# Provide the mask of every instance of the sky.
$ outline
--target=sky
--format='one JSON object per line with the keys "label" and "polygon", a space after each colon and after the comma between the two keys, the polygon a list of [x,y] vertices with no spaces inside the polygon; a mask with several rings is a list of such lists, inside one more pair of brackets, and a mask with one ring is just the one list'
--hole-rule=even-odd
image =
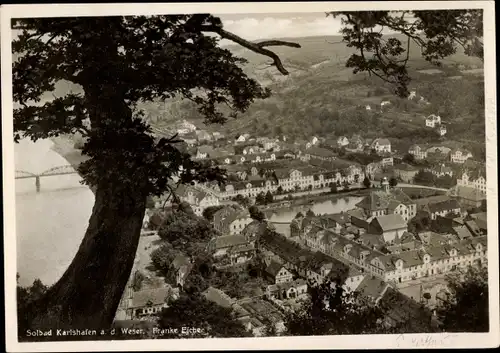
{"label": "sky", "polygon": [[288,13],[274,14],[270,13],[266,14],[247,14],[227,15],[229,14],[218,15],[223,21],[225,29],[246,39],[251,40],[273,38],[302,37],[334,35],[338,35],[341,27],[340,19],[335,19],[331,17],[326,17],[325,13]]}

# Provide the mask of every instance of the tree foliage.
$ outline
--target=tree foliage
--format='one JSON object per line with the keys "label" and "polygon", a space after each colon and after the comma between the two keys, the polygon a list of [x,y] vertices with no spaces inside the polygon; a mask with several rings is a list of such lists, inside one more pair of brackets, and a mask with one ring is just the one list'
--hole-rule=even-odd
{"label": "tree foliage", "polygon": [[[40,279],[35,279],[30,287],[25,287],[17,285],[17,302],[18,324],[18,331],[20,335],[24,335],[26,330],[30,329],[29,322],[29,317],[27,312],[27,308],[28,304],[35,302],[41,298],[47,291],[48,287],[42,283]],[[17,279],[19,279],[19,274],[17,274]]]}
{"label": "tree foliage", "polygon": [[176,328],[180,331],[182,327],[186,327],[200,329],[201,332],[187,335],[171,334],[164,337],[166,338],[211,338],[246,337],[251,336],[245,329],[241,322],[237,320],[233,317],[231,309],[222,307],[215,303],[209,301],[200,295],[181,295],[181,297],[172,303],[168,308],[164,309],[158,321],[160,329],[165,329]]}
{"label": "tree foliage", "polygon": [[435,176],[430,171],[420,170],[414,177],[414,183],[417,184],[428,186],[434,186],[435,180]]}
{"label": "tree foliage", "polygon": [[232,199],[243,207],[247,208],[248,207],[252,204],[249,198],[244,196],[240,194],[238,194]]}
{"label": "tree foliage", "polygon": [[310,209],[308,209],[306,213],[306,217],[311,218],[311,217],[315,217],[315,213]]}
{"label": "tree foliage", "polygon": [[397,186],[398,182],[398,181],[395,177],[391,177],[389,180],[389,184],[392,188],[393,187]]}
{"label": "tree foliage", "polygon": [[156,270],[159,271],[165,275],[168,271],[172,262],[177,255],[181,253],[179,250],[173,248],[173,247],[170,243],[166,242],[160,246],[153,251],[150,256],[153,265]]}
{"label": "tree foliage", "polygon": [[370,180],[366,175],[363,181],[363,184],[365,188],[370,188],[371,186],[371,182]]}
{"label": "tree foliage", "polygon": [[206,219],[189,212],[178,210],[168,214],[162,225],[160,227],[158,234],[162,239],[170,243],[175,248],[189,256],[195,255],[205,247],[209,240],[218,235],[210,222]]}
{"label": "tree foliage", "polygon": [[[354,73],[361,72],[368,72],[393,85],[395,93],[399,96],[406,98],[409,94],[408,87],[410,79],[407,69],[412,43],[418,47],[425,60],[436,65],[440,65],[442,59],[456,53],[459,48],[467,55],[483,58],[483,10],[429,10],[427,11],[370,11],[348,12],[331,12],[327,14],[336,17],[340,17],[343,25],[341,31],[343,39],[347,46],[356,49],[356,53],[352,54],[347,61],[346,66],[354,69]],[[405,37],[404,42],[397,35],[385,35],[381,33],[385,29]]]}
{"label": "tree foliage", "polygon": [[255,206],[250,206],[248,210],[249,210],[250,216],[253,219],[260,222],[264,221],[266,219],[265,214],[261,211],[260,211],[258,207],[254,205]]}
{"label": "tree foliage", "polygon": [[477,268],[469,266],[465,272],[460,273],[448,276],[447,281],[447,286],[450,295],[443,302],[438,314],[440,316],[443,326],[443,330],[447,332],[489,332],[489,311],[488,278],[487,267],[483,267]]}
{"label": "tree foliage", "polygon": [[202,214],[205,219],[209,221],[213,221],[213,218],[215,213],[225,207],[221,205],[217,206],[212,206],[208,207],[203,210]]}
{"label": "tree foliage", "polygon": [[273,202],[274,199],[272,193],[270,191],[267,191],[266,195],[265,193],[265,204],[269,204]]}
{"label": "tree foliage", "polygon": [[[269,96],[270,91],[245,74],[242,67],[246,61],[219,45],[221,38],[233,41],[252,51],[271,58],[275,67],[283,74],[288,74],[280,59],[268,46],[284,45],[299,48],[298,44],[278,41],[250,42],[225,30],[220,19],[208,14],[192,15],[30,18],[12,20],[12,28],[21,34],[13,40],[12,49],[17,58],[13,66],[13,97],[18,106],[14,111],[14,140],[48,138],[62,134],[82,133],[86,139],[81,153],[89,158],[78,167],[84,183],[95,187],[96,202],[84,240],[68,270],[43,298],[43,303],[31,306],[33,326],[61,325],[76,328],[109,328],[132,267],[148,196],[172,191],[172,183],[206,182],[212,180],[224,181],[224,171],[205,162],[192,160],[189,154],[177,146],[181,141],[174,136],[170,138],[156,138],[138,106],[139,102],[163,101],[175,97],[190,100],[196,104],[199,113],[207,124],[219,124],[247,110],[252,102]],[[42,94],[53,91],[58,81],[68,81],[80,88],[80,92],[71,92],[50,101],[42,101]]]}
{"label": "tree foliage", "polygon": [[376,333],[382,313],[376,306],[370,305],[361,301],[359,295],[355,292],[349,292],[335,282],[326,281],[325,283],[310,288],[310,295],[311,299],[304,305],[300,311],[288,316],[285,323],[288,335],[329,335],[352,334],[363,334]]}

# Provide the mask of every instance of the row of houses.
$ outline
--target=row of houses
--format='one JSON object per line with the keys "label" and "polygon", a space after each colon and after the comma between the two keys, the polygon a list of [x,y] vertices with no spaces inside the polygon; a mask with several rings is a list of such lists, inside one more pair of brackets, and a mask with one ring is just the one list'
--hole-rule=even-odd
{"label": "row of houses", "polygon": [[408,153],[414,156],[415,160],[422,160],[431,158],[437,160],[447,160],[453,163],[457,164],[461,164],[465,163],[468,159],[472,159],[473,156],[471,152],[464,149],[451,149],[447,147],[442,146],[438,147],[428,147],[421,145],[416,144],[409,147]]}
{"label": "row of houses", "polygon": [[[376,276],[364,271],[362,267],[349,265],[348,261],[341,261],[334,257],[329,256],[322,251],[311,251],[303,248],[292,241],[276,233],[269,232],[259,237],[259,245],[265,254],[271,258],[273,268],[272,269],[276,283],[268,287],[270,297],[274,300],[275,296],[287,297],[286,287],[298,290],[306,288],[304,281],[292,281],[293,273],[297,273],[300,277],[307,278],[310,283],[320,283],[326,279],[333,280],[332,285],[342,285],[345,290],[359,293],[362,301],[377,305],[383,305],[387,310],[384,319],[385,324],[393,326],[406,321],[409,317],[413,317],[418,321],[414,324],[428,324],[430,320],[430,313],[422,311],[422,307],[417,303],[394,289],[391,284]],[[301,283],[302,287],[294,285],[296,282]],[[280,288],[284,288],[284,293],[280,293]],[[401,309],[404,303],[405,305],[402,314]]]}
{"label": "row of houses", "polygon": [[460,186],[473,188],[480,191],[484,193],[487,191],[486,174],[485,168],[478,168],[476,169],[467,169],[463,171],[460,178],[457,178],[457,185]]}
{"label": "row of houses", "polygon": [[416,247],[415,239],[410,234],[405,232],[398,242],[399,249],[405,249],[404,244],[412,250],[403,251],[387,254],[358,242],[352,238],[341,235],[330,230],[315,227],[305,234],[306,244],[312,248],[322,251],[326,254],[336,258],[341,259],[361,268],[361,269],[388,282],[399,283],[433,275],[443,274],[455,270],[459,267],[465,267],[469,265],[484,265],[487,261],[487,236],[473,237],[457,241],[448,240],[437,245],[423,245]]}
{"label": "row of houses", "polygon": [[391,153],[391,141],[385,138],[369,139],[363,139],[360,135],[354,134],[350,139],[345,136],[340,136],[335,140],[328,143],[331,147],[344,148],[348,151],[353,152],[370,151],[374,150],[378,153]]}
{"label": "row of houses", "polygon": [[333,171],[325,171],[321,168],[310,166],[293,168],[277,168],[271,171],[264,176],[255,176],[246,181],[229,181],[224,185],[220,185],[216,183],[208,183],[200,187],[213,191],[221,200],[227,200],[239,195],[247,197],[254,197],[261,193],[276,193],[279,189],[284,192],[302,190],[323,188],[328,187],[334,184],[338,186],[342,185],[347,182],[349,184],[361,182],[364,178],[365,174],[361,166],[352,164],[348,167],[341,170]]}

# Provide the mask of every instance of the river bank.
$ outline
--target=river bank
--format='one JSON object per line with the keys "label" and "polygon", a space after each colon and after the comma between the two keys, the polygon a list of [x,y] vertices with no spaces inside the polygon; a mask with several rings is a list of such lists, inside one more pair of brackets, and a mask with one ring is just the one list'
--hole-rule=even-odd
{"label": "river bank", "polygon": [[369,194],[370,189],[363,189],[359,190],[355,190],[343,192],[333,193],[328,193],[316,195],[309,195],[294,199],[290,200],[275,202],[277,203],[258,207],[263,211],[278,211],[290,208],[290,207],[305,206],[313,203],[318,202],[329,200],[336,200],[341,198],[352,197],[363,197]]}
{"label": "river bank", "polygon": [[[58,280],[67,268],[76,254],[85,234],[95,200],[94,194],[86,187],[80,186],[81,177],[76,174],[66,174],[42,177],[40,192],[36,191],[33,179],[16,179],[16,249],[17,261],[16,272],[20,275],[19,284],[23,286],[31,285],[36,278],[40,279],[45,285],[52,285]],[[16,170],[23,170],[35,174],[40,174],[48,170],[69,164],[65,156],[71,151],[68,140],[63,146],[60,138],[57,147],[52,139],[41,139],[34,142],[28,139],[24,139],[14,146]]]}
{"label": "river bank", "polygon": [[[74,146],[74,142],[70,136],[66,135],[61,135],[56,137],[50,138],[53,143],[52,150],[57,153],[61,156],[77,171],[80,164],[85,161],[89,159],[89,157],[82,154],[80,150],[76,149]],[[91,191],[95,194],[95,187],[90,187]]]}

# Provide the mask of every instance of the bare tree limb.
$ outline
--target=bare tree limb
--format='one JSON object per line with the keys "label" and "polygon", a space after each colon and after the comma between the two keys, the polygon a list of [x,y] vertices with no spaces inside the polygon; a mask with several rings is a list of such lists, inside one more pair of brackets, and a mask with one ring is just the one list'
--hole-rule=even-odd
{"label": "bare tree limb", "polygon": [[261,47],[270,46],[285,46],[297,48],[301,48],[301,46],[297,43],[284,41],[276,40],[267,40],[269,41],[264,41],[257,43],[256,44]]}
{"label": "bare tree limb", "polygon": [[263,47],[268,46],[285,46],[297,48],[301,48],[300,44],[291,42],[270,40],[258,43],[254,43],[247,40],[230,32],[226,31],[222,28],[218,26],[210,25],[201,26],[201,32],[210,32],[218,34],[221,38],[229,40],[234,42],[256,53],[270,57],[273,61],[274,66],[284,75],[288,75],[289,73],[284,67],[280,58],[277,54],[270,50]]}

